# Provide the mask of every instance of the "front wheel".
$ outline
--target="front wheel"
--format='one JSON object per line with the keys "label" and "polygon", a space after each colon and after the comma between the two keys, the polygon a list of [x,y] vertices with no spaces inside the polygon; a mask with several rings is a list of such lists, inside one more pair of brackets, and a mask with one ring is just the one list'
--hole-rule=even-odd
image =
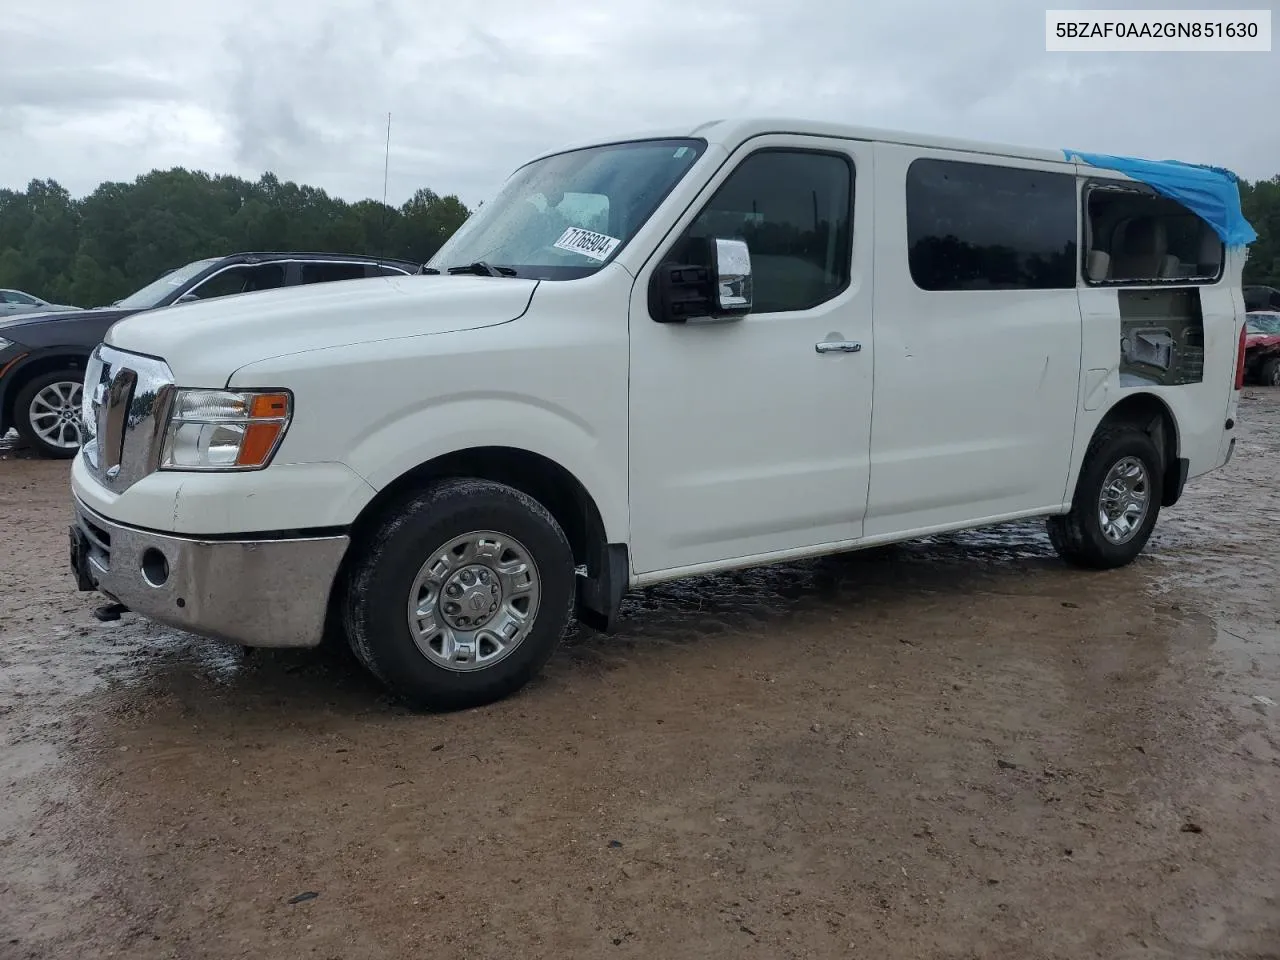
{"label": "front wheel", "polygon": [[480,705],[505,697],[525,685],[545,665],[568,625],[576,589],[572,550],[562,530],[545,507],[523,493],[505,485],[479,480],[448,480],[412,498],[391,514],[357,549],[342,601],[348,640],[356,657],[386,686],[416,708],[453,709]]}
{"label": "front wheel", "polygon": [[1274,387],[1280,387],[1280,357],[1275,357],[1267,360],[1262,366],[1260,373],[1260,382],[1264,385]]}
{"label": "front wheel", "polygon": [[1092,440],[1085,457],[1070,511],[1067,515],[1047,518],[1048,534],[1055,549],[1066,562],[1092,569],[1109,569],[1129,564],[1141,553],[1156,523],[1161,503],[1161,457],[1151,437],[1134,425],[1120,425],[1101,430]]}
{"label": "front wheel", "polygon": [[83,443],[83,428],[81,418],[82,380],[83,372],[74,368],[39,375],[23,386],[17,393],[15,399],[15,425],[20,435],[28,445],[46,457],[64,459],[73,457]]}

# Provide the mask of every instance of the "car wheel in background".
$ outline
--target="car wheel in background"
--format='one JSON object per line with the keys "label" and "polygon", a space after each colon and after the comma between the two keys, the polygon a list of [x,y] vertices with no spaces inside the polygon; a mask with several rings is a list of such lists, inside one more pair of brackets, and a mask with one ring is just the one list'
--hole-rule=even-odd
{"label": "car wheel in background", "polygon": [[82,382],[83,370],[66,369],[39,375],[28,382],[17,392],[14,408],[14,425],[25,442],[42,455],[53,458],[66,459],[74,456],[83,442],[83,427],[81,416]]}

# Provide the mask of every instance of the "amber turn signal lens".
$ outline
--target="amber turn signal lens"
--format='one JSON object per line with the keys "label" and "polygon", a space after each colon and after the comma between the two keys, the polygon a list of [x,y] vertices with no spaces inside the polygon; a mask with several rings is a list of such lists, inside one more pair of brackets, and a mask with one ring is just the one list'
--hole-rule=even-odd
{"label": "amber turn signal lens", "polygon": [[278,417],[282,418],[288,415],[288,395],[281,393],[273,393],[271,394],[258,394],[252,397],[249,415],[251,419],[260,419]]}
{"label": "amber turn signal lens", "polygon": [[286,425],[289,412],[289,396],[283,393],[263,393],[252,396],[249,411],[250,422],[246,424],[243,439],[236,460],[236,466],[253,467],[264,465],[270,457]]}
{"label": "amber turn signal lens", "polygon": [[266,462],[286,424],[282,421],[274,422],[258,422],[247,424],[236,461],[236,465],[245,467],[260,466]]}

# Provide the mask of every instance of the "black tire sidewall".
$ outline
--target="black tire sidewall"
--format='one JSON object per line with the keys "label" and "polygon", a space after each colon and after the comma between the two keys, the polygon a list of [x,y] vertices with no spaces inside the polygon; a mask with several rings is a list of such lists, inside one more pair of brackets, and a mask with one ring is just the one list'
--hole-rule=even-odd
{"label": "black tire sidewall", "polygon": [[1280,382],[1276,382],[1280,375],[1280,356],[1266,361],[1262,366],[1259,377],[1259,382],[1264,385],[1269,386],[1280,386]]}
{"label": "black tire sidewall", "polygon": [[[1090,555],[1094,565],[1102,567],[1118,567],[1131,562],[1144,548],[1158,519],[1162,496],[1162,472],[1159,452],[1150,436],[1140,429],[1121,430],[1106,437],[1090,451],[1081,475],[1072,509],[1085,541],[1082,545]],[[1131,456],[1141,459],[1147,471],[1149,488],[1149,507],[1141,527],[1135,536],[1123,544],[1112,543],[1104,534],[1098,516],[1098,504],[1103,482],[1110,471],[1120,460]]]}
{"label": "black tire sidewall", "polygon": [[[477,481],[446,482],[409,501],[366,541],[348,584],[346,602],[349,639],[356,654],[383,683],[415,707],[426,709],[457,709],[492,702],[525,685],[550,658],[567,625],[577,586],[572,552],[563,533],[545,508],[520,492],[500,484]],[[490,530],[516,538],[529,550],[538,568],[541,593],[533,628],[510,655],[491,667],[472,672],[450,671],[434,664],[416,648],[407,619],[408,591],[427,558],[454,537],[480,530]]]}
{"label": "black tire sidewall", "polygon": [[22,439],[31,447],[44,456],[53,459],[72,459],[80,448],[68,449],[53,447],[39,437],[30,421],[30,405],[36,394],[50,384],[58,382],[75,382],[80,384],[83,390],[83,370],[67,368],[62,370],[38,375],[26,383],[17,391],[14,401],[14,425]]}

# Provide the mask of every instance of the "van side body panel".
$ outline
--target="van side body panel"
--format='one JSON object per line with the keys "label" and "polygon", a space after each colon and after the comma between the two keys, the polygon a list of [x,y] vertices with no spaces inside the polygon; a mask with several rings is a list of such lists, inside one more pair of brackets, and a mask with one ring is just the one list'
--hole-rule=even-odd
{"label": "van side body panel", "polygon": [[1081,322],[1075,288],[926,290],[918,287],[909,267],[905,179],[912,162],[923,157],[1074,175],[1074,165],[1002,158],[878,143],[876,147],[877,203],[875,336],[876,359],[870,490],[865,529],[867,537],[1029,512],[1054,512],[1061,507],[1072,452],[1080,368]]}
{"label": "van side body panel", "polygon": [[[1238,395],[1234,388],[1234,374],[1244,309],[1241,285],[1244,251],[1227,249],[1220,278],[1215,281],[1129,283],[1119,286],[1096,286],[1081,278],[1079,295],[1082,322],[1081,395],[1077,437],[1069,477],[1068,498],[1078,476],[1090,438],[1103,419],[1127,397],[1146,393],[1161,400],[1172,416],[1177,449],[1166,454],[1187,460],[1189,479],[1220,467],[1229,456],[1233,434],[1225,424],[1235,420]],[[1160,297],[1179,296],[1190,299],[1203,324],[1203,366],[1200,381],[1173,385],[1134,382],[1122,375],[1121,339],[1124,335],[1122,297]],[[1107,180],[1130,182],[1124,175],[1080,165],[1081,182]]]}

